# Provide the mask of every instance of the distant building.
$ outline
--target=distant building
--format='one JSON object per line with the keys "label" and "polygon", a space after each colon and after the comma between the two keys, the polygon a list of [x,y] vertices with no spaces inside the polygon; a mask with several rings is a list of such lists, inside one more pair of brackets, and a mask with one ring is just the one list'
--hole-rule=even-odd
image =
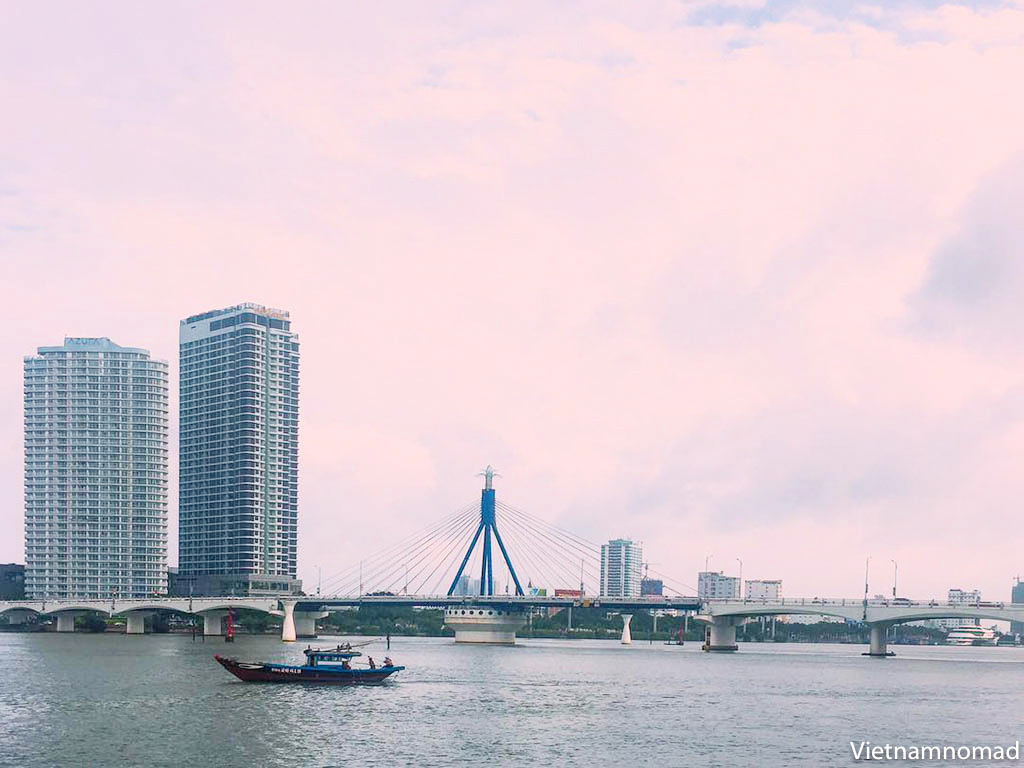
{"label": "distant building", "polygon": [[738,577],[725,576],[723,572],[706,572],[698,573],[698,598],[703,599],[735,599],[739,597],[740,581]]}
{"label": "distant building", "polygon": [[642,546],[628,539],[614,539],[601,547],[600,595],[612,597],[638,597],[641,593],[642,557]]}
{"label": "distant building", "polygon": [[[1024,604],[1024,583],[1018,578],[1013,587],[1011,595],[1012,604]],[[1024,635],[1024,621],[1011,622],[1011,633],[1018,634]]]}
{"label": "distant building", "polygon": [[[967,591],[955,588],[948,591],[948,602],[953,605],[975,605],[981,602],[982,599],[981,592],[977,590]],[[938,626],[947,630],[965,626],[980,626],[980,619],[956,618],[937,619]]]}
{"label": "distant building", "polygon": [[123,347],[106,338],[65,338],[62,346],[39,347],[36,355],[24,357],[25,519],[26,564],[24,589],[29,598],[139,598],[166,593],[168,461],[168,364],[151,358],[146,349]]}
{"label": "distant building", "polygon": [[178,580],[178,568],[169,566],[167,570],[167,580],[168,578],[167,594],[171,596],[188,596],[187,585],[185,587],[184,595],[182,595],[180,591],[182,586]]}
{"label": "distant building", "polygon": [[664,592],[663,580],[658,579],[645,578],[641,580],[641,596],[662,596]]}
{"label": "distant building", "polygon": [[744,598],[754,600],[777,600],[782,598],[782,580],[746,580],[744,588]]}
{"label": "distant building", "polygon": [[179,331],[180,418],[179,429],[179,589],[201,595],[297,594],[302,588],[296,576],[297,552],[299,337],[291,328],[289,313],[250,303],[191,316],[181,321]]}
{"label": "distant building", "polygon": [[842,617],[823,615],[801,614],[795,614],[791,615],[778,617],[778,620],[783,623],[807,625],[821,623],[832,623],[839,624],[850,623]]}
{"label": "distant building", "polygon": [[473,579],[464,573],[459,579],[452,593],[455,596],[480,595],[480,579]]}
{"label": "distant building", "polygon": [[20,564],[12,564],[0,564],[0,599],[7,600],[19,600],[25,598],[25,566]]}

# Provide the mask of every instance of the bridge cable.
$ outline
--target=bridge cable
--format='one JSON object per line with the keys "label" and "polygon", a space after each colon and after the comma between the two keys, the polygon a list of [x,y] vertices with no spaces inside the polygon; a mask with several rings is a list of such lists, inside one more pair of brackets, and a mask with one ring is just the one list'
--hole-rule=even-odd
{"label": "bridge cable", "polygon": [[599,549],[600,545],[576,534],[566,529],[548,522],[539,517],[514,506],[501,502],[505,506],[512,511],[531,519],[535,522],[550,528],[561,533],[569,538],[576,540],[581,544],[590,549]]}
{"label": "bridge cable", "polygon": [[[409,577],[411,583],[417,582],[423,572],[433,564],[435,568],[440,561],[447,559],[448,553],[466,539],[467,535],[479,525],[478,519],[475,515],[467,519],[456,529],[451,532],[437,547],[432,549],[430,553],[430,558],[421,557],[415,564]],[[420,594],[418,586],[414,594]]]}
{"label": "bridge cable", "polygon": [[557,534],[547,531],[541,526],[532,523],[527,519],[519,517],[519,513],[506,510],[502,510],[509,513],[509,516],[517,519],[520,523],[536,533],[537,535],[542,536],[568,554],[568,548],[572,548],[586,559],[592,559],[595,563],[599,562],[598,554],[593,550],[583,549],[569,542],[556,538]]}
{"label": "bridge cable", "polygon": [[[535,521],[546,528],[554,535],[575,542],[580,542],[586,545],[596,547],[585,539],[558,527],[550,525],[523,511],[506,505],[501,506],[506,507],[505,511],[509,511]],[[663,578],[663,582],[669,582],[669,588],[681,595],[686,595],[688,590],[690,594],[694,594],[698,591],[692,586],[649,567],[647,571]],[[591,557],[599,563],[596,553],[592,553]],[[683,590],[676,588],[673,584],[681,586]]]}
{"label": "bridge cable", "polygon": [[447,525],[441,529],[433,532],[413,546],[389,555],[384,562],[378,561],[368,573],[364,568],[363,585],[373,585],[374,591],[378,591],[382,581],[387,579],[396,577],[401,578],[403,568],[412,560],[415,565],[430,554],[439,540],[444,542],[453,533],[469,523],[474,514],[471,509],[459,517],[449,521]]}
{"label": "bridge cable", "polygon": [[450,515],[396,544],[372,554],[346,569],[330,579],[328,583],[339,589],[354,584],[357,588],[362,570],[364,582],[375,574],[375,570],[383,564],[393,563],[399,555],[415,552],[431,541],[438,535],[472,515],[473,511],[471,506]]}
{"label": "bridge cable", "polygon": [[376,591],[380,581],[399,572],[410,559],[416,559],[420,553],[429,552],[435,541],[453,527],[459,526],[460,520],[454,520],[449,523],[447,527],[431,534],[427,537],[411,546],[397,552],[391,553],[384,559],[374,558],[369,567],[363,562],[362,573],[357,572],[350,574],[345,582],[339,585],[339,591],[343,590],[349,594],[353,594],[360,590],[360,580],[362,584],[362,591]]}
{"label": "bridge cable", "polygon": [[[439,547],[444,547],[446,542],[454,535],[458,535],[461,530],[475,520],[472,512],[455,521],[442,531],[437,533],[423,545],[416,549],[403,552],[391,559],[391,563],[384,566],[382,571],[374,574],[375,582],[392,577],[396,581],[401,581],[403,568],[407,568],[411,560],[413,570]],[[385,590],[390,591],[390,584]]]}
{"label": "bridge cable", "polygon": [[457,571],[457,565],[472,542],[479,524],[477,522],[476,526],[468,528],[461,539],[455,542],[438,561],[430,572],[425,575],[419,585],[419,589],[423,590],[436,574],[440,575],[433,588],[433,593],[440,595],[445,595],[444,584],[451,580],[453,572]]}
{"label": "bridge cable", "polygon": [[328,585],[348,580],[352,575],[357,575],[361,566],[365,566],[406,547],[415,545],[436,530],[442,528],[453,519],[459,517],[472,510],[474,505],[471,504],[447,516],[441,520],[416,531],[405,538],[387,547],[352,565],[328,577],[327,581]]}
{"label": "bridge cable", "polygon": [[530,535],[529,531],[516,522],[506,517],[509,528],[513,530],[521,540],[529,542],[530,551],[548,563],[557,577],[557,581],[552,583],[552,587],[561,581],[567,587],[574,585],[577,578],[575,564],[567,564],[563,560],[552,557],[540,540]]}
{"label": "bridge cable", "polygon": [[[417,589],[421,590],[431,579],[440,567],[445,566],[439,583],[443,582],[455,563],[462,555],[463,550],[468,547],[473,534],[480,524],[475,518],[473,524],[463,529],[461,535],[455,539],[453,543],[435,564],[433,569],[429,572],[419,584]],[[440,587],[435,587],[436,591]]]}
{"label": "bridge cable", "polygon": [[[576,564],[578,560],[583,567],[584,575],[588,575],[592,578],[600,573],[599,561],[593,552],[588,552],[577,547],[571,547],[575,552],[570,551],[570,545],[549,535],[544,531],[514,515],[509,513],[505,519],[511,521],[536,535],[545,539],[556,547],[555,551],[562,555],[567,563],[572,563],[565,567],[573,576],[568,583],[575,584],[579,573]],[[583,558],[576,557],[581,553]]]}
{"label": "bridge cable", "polygon": [[516,509],[499,503],[503,511],[518,518],[524,524],[547,529],[550,536],[557,537],[564,542],[563,546],[570,546],[585,557],[599,560],[599,549],[596,545],[580,544],[573,540],[565,534],[561,534],[557,528]]}
{"label": "bridge cable", "polygon": [[562,579],[558,578],[553,579],[552,574],[542,562],[553,567],[554,563],[542,553],[528,535],[513,524],[505,529],[513,534],[513,540],[509,542],[520,553],[520,557],[525,554],[529,555],[530,562],[534,564],[536,575],[547,582],[547,586],[554,588]]}
{"label": "bridge cable", "polygon": [[[698,590],[690,585],[684,583],[675,579],[648,566],[648,572],[661,578],[664,584],[681,596],[692,596],[697,594]],[[677,584],[690,592],[688,593],[682,591],[671,585],[672,583]]]}

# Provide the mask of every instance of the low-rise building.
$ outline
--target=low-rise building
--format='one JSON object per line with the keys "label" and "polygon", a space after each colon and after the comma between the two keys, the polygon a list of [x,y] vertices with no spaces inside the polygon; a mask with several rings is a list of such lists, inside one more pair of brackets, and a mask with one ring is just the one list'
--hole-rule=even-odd
{"label": "low-rise building", "polygon": [[[953,588],[948,591],[948,602],[952,605],[975,605],[981,602],[982,598],[980,590],[974,590],[968,591],[957,588]],[[949,630],[964,626],[980,626],[980,619],[956,618],[944,618],[937,620],[938,627]]]}
{"label": "low-rise building", "polygon": [[739,597],[740,581],[738,577],[727,576],[722,572],[712,572],[707,571],[698,573],[698,599],[734,599]]}
{"label": "low-rise building", "polygon": [[778,600],[782,598],[782,580],[746,580],[744,587],[744,598],[752,600]]}
{"label": "low-rise building", "polygon": [[0,564],[0,599],[7,600],[19,600],[25,598],[25,565],[11,563],[9,564]]}

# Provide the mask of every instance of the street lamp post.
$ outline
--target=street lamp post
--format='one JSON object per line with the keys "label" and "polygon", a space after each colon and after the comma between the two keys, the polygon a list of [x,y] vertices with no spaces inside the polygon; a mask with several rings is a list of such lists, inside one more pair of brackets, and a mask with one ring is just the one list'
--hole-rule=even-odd
{"label": "street lamp post", "polygon": [[897,584],[898,568],[898,564],[896,560],[892,558],[892,562],[894,566],[894,574],[892,595],[895,600],[897,593]]}
{"label": "street lamp post", "polygon": [[[709,561],[712,554],[707,554],[705,558],[705,564],[704,573],[705,585],[707,584]],[[698,597],[705,597],[706,595],[701,595],[700,592],[701,583],[699,577],[698,582]],[[705,586],[705,594],[707,591],[707,587]]]}
{"label": "street lamp post", "polygon": [[738,579],[739,583],[739,597],[742,602],[743,599],[743,583],[742,579],[743,567],[743,561],[739,558],[735,558],[739,564],[739,575]]}

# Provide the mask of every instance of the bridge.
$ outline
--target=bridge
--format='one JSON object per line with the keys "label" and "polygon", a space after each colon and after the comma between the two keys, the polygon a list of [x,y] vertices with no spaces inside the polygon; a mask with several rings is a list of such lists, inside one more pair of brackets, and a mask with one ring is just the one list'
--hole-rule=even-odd
{"label": "bridge", "polygon": [[982,602],[971,604],[911,600],[902,598],[889,599],[854,599],[790,598],[774,600],[717,600],[703,601],[698,619],[705,622],[709,627],[708,651],[736,651],[736,628],[748,619],[764,616],[797,615],[830,616],[864,624],[870,628],[870,643],[867,655],[882,657],[889,655],[886,640],[888,627],[903,623],[948,618],[978,620],[1024,621],[1024,604],[1014,604]]}
{"label": "bridge", "polygon": [[56,617],[58,632],[74,632],[74,618],[87,612],[109,617],[125,616],[127,634],[144,634],[145,618],[157,612],[170,612],[203,618],[203,635],[218,636],[223,634],[223,620],[229,612],[243,609],[282,617],[282,641],[292,641],[299,637],[316,637],[315,621],[333,611],[369,606],[443,608],[450,617],[449,625],[457,624],[460,616],[471,616],[474,624],[479,624],[484,616],[520,616],[532,608],[604,608],[613,612],[672,609],[694,612],[701,606],[696,598],[666,597],[623,598],[619,597],[555,597],[514,595],[494,596],[380,595],[315,597],[288,595],[271,597],[159,597],[137,600],[32,600],[0,601],[0,616],[7,616],[12,624],[24,623],[33,615]]}
{"label": "bridge", "polygon": [[630,642],[629,622],[634,612],[673,610],[691,614],[708,626],[705,651],[735,651],[737,626],[754,617],[804,614],[839,617],[870,627],[869,656],[886,656],[886,630],[895,624],[938,618],[990,619],[1024,621],[1024,606],[984,603],[969,605],[928,602],[851,599],[703,600],[683,592],[689,588],[666,575],[652,570],[672,595],[617,597],[600,595],[600,548],[596,544],[496,499],[493,468],[486,467],[481,499],[331,576],[316,595],[274,595],[263,597],[157,597],[137,599],[52,599],[0,602],[0,615],[21,624],[35,615],[56,617],[58,632],[74,632],[75,617],[84,613],[126,617],[127,634],[144,634],[146,617],[163,610],[203,618],[203,635],[222,635],[224,618],[234,611],[245,609],[282,617],[282,641],[316,636],[316,621],[332,611],[368,606],[443,608],[446,625],[454,630],[456,643],[512,643],[533,609],[566,608],[570,628],[573,608],[602,608],[623,618],[622,643]]}

